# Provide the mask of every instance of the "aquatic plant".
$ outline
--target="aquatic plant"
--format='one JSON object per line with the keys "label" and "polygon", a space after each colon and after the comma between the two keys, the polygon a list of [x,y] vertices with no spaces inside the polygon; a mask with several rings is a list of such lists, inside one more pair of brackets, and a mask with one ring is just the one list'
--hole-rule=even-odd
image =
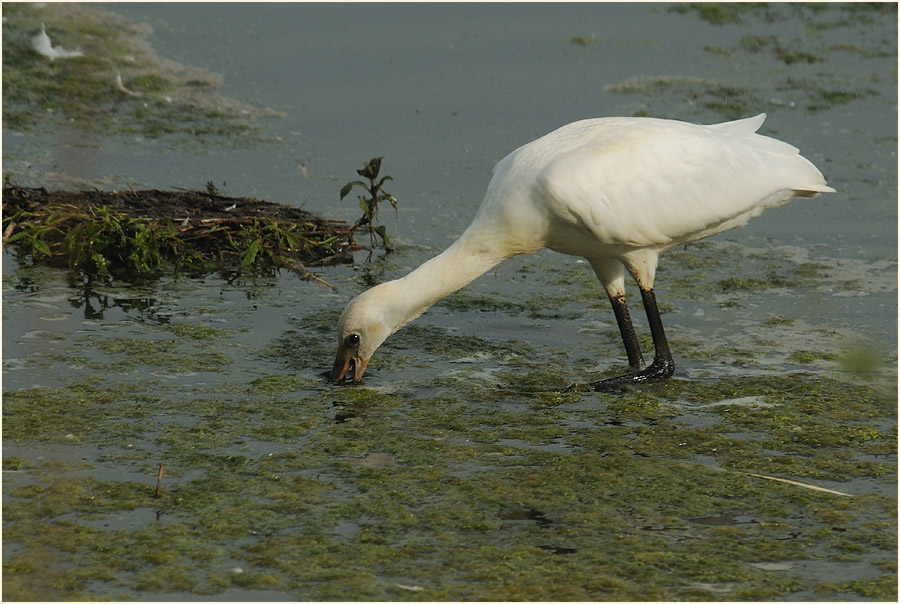
{"label": "aquatic plant", "polygon": [[357,173],[368,180],[368,183],[361,181],[350,181],[340,189],[340,198],[344,199],[354,187],[361,187],[366,191],[365,195],[358,196],[360,208],[364,213],[351,228],[351,233],[358,228],[366,227],[369,233],[372,247],[377,244],[376,235],[380,237],[387,251],[393,250],[393,245],[384,225],[375,226],[374,222],[378,214],[378,207],[381,202],[388,202],[397,213],[398,209],[397,201],[394,196],[384,191],[382,187],[387,180],[393,180],[391,176],[384,176],[378,179],[383,157],[375,157],[368,161]]}
{"label": "aquatic plant", "polygon": [[214,191],[131,191],[127,193],[91,191],[77,192],[53,192],[7,184],[3,191],[3,244],[13,246],[19,259],[64,267],[89,277],[109,275],[127,279],[146,277],[170,269],[205,274],[219,269],[233,272],[287,268],[303,277],[322,281],[305,269],[304,262],[319,265],[351,261],[350,252],[359,248],[350,242],[351,228],[342,221],[321,219],[298,209],[253,199],[225,197]]}
{"label": "aquatic plant", "polygon": [[214,93],[224,82],[222,77],[197,68],[161,59],[145,40],[150,30],[125,18],[75,3],[58,3],[46,9],[37,3],[4,3],[2,10],[4,29],[3,54],[3,126],[19,132],[29,132],[47,127],[72,126],[104,136],[128,135],[140,140],[166,137],[165,143],[181,147],[204,143],[213,137],[218,145],[248,146],[265,141],[259,119],[281,115]]}
{"label": "aquatic plant", "polygon": [[749,11],[763,9],[763,7],[754,7],[753,3],[684,3],[674,5],[669,7],[669,11],[681,14],[685,14],[691,12],[695,12],[702,20],[714,25],[739,24],[743,22],[741,14]]}

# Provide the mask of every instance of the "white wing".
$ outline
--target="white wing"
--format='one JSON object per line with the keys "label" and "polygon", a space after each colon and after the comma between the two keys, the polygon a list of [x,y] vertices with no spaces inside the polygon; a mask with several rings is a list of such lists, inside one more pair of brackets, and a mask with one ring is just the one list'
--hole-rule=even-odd
{"label": "white wing", "polygon": [[701,126],[666,120],[619,118],[589,120],[572,124],[520,149],[522,162],[542,155],[546,163],[536,176],[535,190],[552,213],[551,225],[556,219],[587,228],[601,244],[666,247],[681,242],[697,239],[740,226],[766,209],[785,203],[795,196],[810,196],[830,190],[820,172],[791,145],[755,133],[765,119],[765,114],[752,118],[710,126]]}

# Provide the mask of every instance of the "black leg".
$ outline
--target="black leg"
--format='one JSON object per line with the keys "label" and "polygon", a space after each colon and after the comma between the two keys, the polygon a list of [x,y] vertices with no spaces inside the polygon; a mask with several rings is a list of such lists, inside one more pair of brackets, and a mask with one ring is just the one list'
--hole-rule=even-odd
{"label": "black leg", "polygon": [[619,328],[627,354],[630,368],[633,371],[638,371],[643,369],[645,365],[641,351],[633,325],[630,316],[624,294],[620,294],[614,297],[611,295],[610,300]]}
{"label": "black leg", "polygon": [[656,366],[658,378],[651,381],[660,381],[671,377],[675,369],[675,364],[671,354],[656,301],[654,289],[641,290],[642,297],[647,315],[655,350],[655,357],[651,367]]}
{"label": "black leg", "polygon": [[[653,363],[648,367],[637,372],[589,383],[589,387],[596,391],[611,389],[630,384],[642,384],[663,381],[668,378],[674,373],[675,365],[671,355],[658,309],[653,289],[644,290],[640,289],[647,316],[655,349],[655,355]],[[626,351],[630,350],[624,328],[622,331],[626,346]],[[629,361],[632,362],[632,353],[628,351]],[[633,338],[634,335],[633,327],[630,331]]]}

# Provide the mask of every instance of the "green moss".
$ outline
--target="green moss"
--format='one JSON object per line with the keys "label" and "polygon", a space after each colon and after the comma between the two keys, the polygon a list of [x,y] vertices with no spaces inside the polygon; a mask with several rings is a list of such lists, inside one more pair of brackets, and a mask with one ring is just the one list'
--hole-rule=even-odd
{"label": "green moss", "polygon": [[86,343],[91,343],[107,354],[116,357],[113,361],[123,367],[139,364],[143,364],[180,373],[199,371],[215,371],[231,362],[229,357],[223,353],[199,350],[185,351],[178,351],[180,340],[144,340],[138,341],[122,338],[99,339],[85,338]]}
{"label": "green moss", "polygon": [[226,337],[230,333],[226,330],[218,329],[203,325],[186,323],[182,324],[170,324],[166,326],[166,329],[181,338],[187,338],[195,340],[211,340],[222,337]]}
{"label": "green moss", "polygon": [[751,109],[747,102],[739,100],[731,101],[708,101],[703,103],[704,107],[728,119],[738,119],[746,115]]}
{"label": "green moss", "polygon": [[714,25],[737,24],[743,21],[742,14],[755,8],[752,3],[691,3],[687,4],[677,4],[668,9],[672,12],[684,14],[693,12],[702,20]]}
{"label": "green moss", "polygon": [[303,378],[295,376],[275,375],[270,375],[252,380],[247,390],[256,393],[280,393],[302,391],[318,381],[307,378]]}
{"label": "green moss", "polygon": [[605,91],[621,94],[638,94],[656,97],[664,97],[680,99],[693,104],[698,104],[728,119],[743,117],[760,102],[750,89],[694,78],[664,76],[651,78],[636,78],[617,84],[606,86]]}
{"label": "green moss", "polygon": [[[4,126],[26,132],[44,124],[57,125],[74,122],[83,130],[92,130],[107,135],[136,135],[150,137],[166,135],[188,135],[172,144],[214,137],[221,143],[245,145],[259,142],[261,130],[255,119],[267,114],[249,106],[215,97],[205,92],[221,85],[214,76],[186,67],[163,62],[141,40],[142,30],[126,19],[83,6],[50,5],[43,10],[29,6],[14,9],[7,3],[2,10],[7,32],[3,39]],[[39,31],[43,22],[55,45],[83,50],[83,56],[51,61],[31,50],[30,37]],[[117,89],[116,78],[120,76],[129,95]]]}
{"label": "green moss", "polygon": [[837,584],[818,585],[816,591],[824,594],[831,593],[843,593],[852,594],[866,598],[870,598],[874,600],[892,599],[897,592],[897,576],[893,573],[886,573],[872,579],[860,579]]}
{"label": "green moss", "polygon": [[860,46],[856,44],[846,43],[841,43],[839,44],[835,44],[828,47],[828,50],[836,51],[840,51],[847,52],[855,54],[866,55],[870,52]]}
{"label": "green moss", "polygon": [[34,467],[34,464],[27,460],[16,457],[3,457],[3,470],[10,472],[20,472]]}
{"label": "green moss", "polygon": [[593,34],[588,36],[574,36],[570,38],[569,43],[576,46],[586,47],[592,45],[597,44],[598,40]]}
{"label": "green moss", "polygon": [[755,53],[759,53],[777,43],[778,38],[774,36],[749,35],[741,37],[739,44],[742,49],[748,52]]}
{"label": "green moss", "polygon": [[177,85],[171,81],[157,74],[148,74],[146,75],[138,76],[125,83],[126,87],[137,91],[156,92],[165,92],[177,89]]}
{"label": "green moss", "polygon": [[719,281],[718,286],[722,292],[727,293],[744,290],[755,290],[766,289],[774,287],[794,287],[799,284],[795,281],[789,281],[773,274],[766,279],[753,277],[744,279],[736,277],[730,277]]}
{"label": "green moss", "polygon": [[794,51],[778,46],[775,49],[775,56],[784,63],[788,65],[795,63],[814,64],[812,63],[824,62],[824,59],[816,55],[805,51]]}
{"label": "green moss", "polygon": [[839,358],[838,354],[816,351],[809,351],[799,350],[791,353],[788,358],[789,362],[797,364],[809,364],[816,360],[824,360],[833,361]]}
{"label": "green moss", "polygon": [[855,91],[847,91],[839,90],[829,91],[825,90],[818,93],[819,98],[830,105],[837,105],[844,104],[856,99],[862,98],[867,95],[863,93]]}
{"label": "green moss", "polygon": [[[882,9],[853,11],[843,10],[842,5],[747,3],[694,3],[673,5],[669,10],[681,14],[693,14],[714,25],[737,24],[756,27],[760,32],[741,36],[737,45],[727,48],[704,46],[706,53],[726,61],[743,60],[754,54],[753,63],[768,62],[772,85],[753,86],[737,95],[728,97],[716,91],[717,84],[672,76],[657,78],[636,79],[606,87],[607,91],[625,94],[643,95],[642,112],[658,116],[671,114],[674,102],[681,113],[697,113],[696,107],[728,119],[734,119],[765,110],[766,105],[801,106],[812,112],[823,111],[877,93],[866,87],[869,81],[878,81],[880,75],[866,81],[862,73],[857,82],[845,83],[844,89],[834,90],[820,77],[798,82],[798,75],[809,71],[809,67],[824,63],[836,52],[852,53],[864,58],[893,57],[897,52],[887,44],[869,49],[846,43],[826,45],[816,36],[789,38],[764,32],[775,22],[792,22],[804,25],[807,32],[840,27],[870,28],[888,22]],[[773,74],[788,73],[782,82]],[[877,33],[871,39],[882,39]]]}
{"label": "green moss", "polygon": [[729,49],[725,48],[708,45],[704,45],[703,50],[711,55],[728,58],[732,57],[733,53]]}
{"label": "green moss", "polygon": [[844,352],[841,358],[841,363],[844,370],[851,374],[866,376],[873,373],[884,365],[883,352],[874,349],[870,346],[854,346]]}
{"label": "green moss", "polygon": [[789,326],[794,324],[796,320],[776,315],[774,315],[767,318],[763,325],[772,326]]}
{"label": "green moss", "polygon": [[520,312],[523,308],[521,304],[502,299],[496,296],[474,294],[465,290],[459,290],[439,302],[438,305],[453,311],[464,311],[471,310],[485,312],[492,312],[501,311],[507,313],[513,313]]}
{"label": "green moss", "polygon": [[687,90],[697,90],[715,86],[713,82],[697,78],[692,78],[670,76],[648,77],[635,78],[616,84],[605,86],[606,91],[619,94],[663,94],[669,92],[679,92]]}
{"label": "green moss", "polygon": [[[6,586],[14,593],[83,597],[98,583],[121,595],[135,590],[215,594],[233,585],[303,594],[307,598],[394,598],[412,595],[426,599],[567,598],[668,599],[721,597],[702,585],[728,585],[729,598],[764,599],[811,589],[819,584],[798,575],[757,571],[747,563],[842,555],[860,551],[890,553],[896,540],[882,538],[895,523],[889,497],[841,499],[759,479],[731,470],[828,480],[863,475],[890,479],[875,466],[852,459],[872,445],[893,446],[894,433],[866,420],[893,414],[892,401],[870,389],[800,374],[703,382],[682,380],[605,395],[569,393],[551,400],[537,390],[558,382],[555,368],[536,369],[503,377],[517,386],[486,402],[443,397],[411,398],[360,387],[307,392],[303,401],[278,403],[278,395],[303,389],[303,382],[273,375],[256,380],[248,392],[261,400],[196,400],[178,408],[202,420],[191,425],[169,424],[153,437],[168,452],[162,498],[152,498],[155,464],[146,464],[147,484],[74,478],[18,487],[5,505],[6,539],[29,546],[4,561]],[[162,508],[164,522],[155,528],[89,529],[80,523],[149,506]],[[278,454],[224,453],[249,434],[270,437],[291,424],[303,426],[285,441],[292,444]],[[70,563],[46,592],[36,591],[35,570],[51,549]],[[832,585],[831,589],[849,593],[889,595],[890,585],[878,579]],[[733,512],[737,504],[754,521],[719,527],[697,521]],[[698,428],[680,418],[687,408],[718,423]],[[752,407],[726,401],[748,396],[773,406]],[[331,404],[342,413],[336,423],[322,415]],[[203,474],[186,482],[176,478],[186,472]],[[695,460],[714,458],[719,471]],[[59,515],[74,512],[76,521],[60,522]],[[47,393],[47,399],[59,400],[65,389]],[[19,422],[4,426],[21,437]],[[20,414],[14,400],[4,413]],[[34,398],[29,408],[42,412]],[[789,538],[801,530],[804,540]]]}

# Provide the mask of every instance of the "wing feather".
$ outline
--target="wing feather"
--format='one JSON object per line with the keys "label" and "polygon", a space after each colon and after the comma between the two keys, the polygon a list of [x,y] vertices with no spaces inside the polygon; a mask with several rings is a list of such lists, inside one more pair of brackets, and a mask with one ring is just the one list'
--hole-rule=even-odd
{"label": "wing feather", "polygon": [[[538,175],[536,189],[557,216],[588,228],[602,244],[663,247],[711,235],[743,224],[766,209],[782,204],[798,194],[807,196],[830,190],[820,172],[793,146],[755,133],[765,118],[764,114],[752,118],[710,126],[697,126],[681,122],[627,119],[595,121],[593,133],[588,126],[578,134],[582,143],[573,146],[571,136],[566,151],[552,155]],[[556,147],[566,148],[560,139]]]}

